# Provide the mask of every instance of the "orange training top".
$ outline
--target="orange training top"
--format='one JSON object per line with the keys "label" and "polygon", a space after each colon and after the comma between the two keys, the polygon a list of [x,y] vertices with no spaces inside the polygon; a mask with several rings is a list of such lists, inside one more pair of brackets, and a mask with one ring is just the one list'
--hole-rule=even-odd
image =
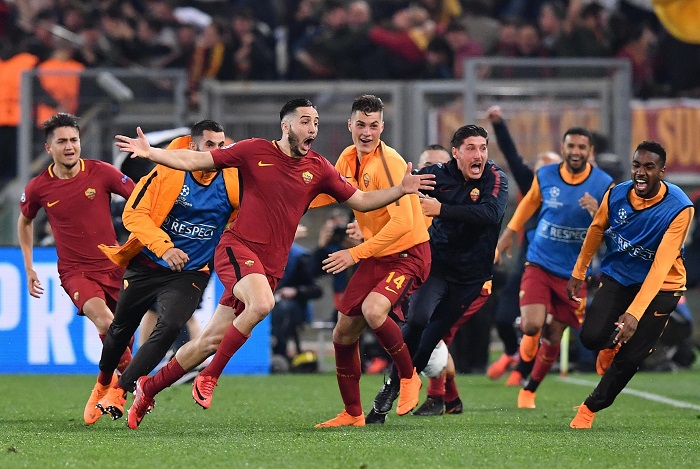
{"label": "orange training top", "polygon": [[[365,241],[348,250],[355,261],[371,257],[381,257],[402,252],[420,243],[428,241],[429,237],[418,196],[412,194],[403,196],[397,201],[386,206],[370,212],[354,212]],[[374,151],[364,156],[361,163],[358,161],[357,150],[354,145],[349,146],[341,153],[335,166],[350,184],[365,192],[380,189],[387,189],[401,183],[408,165],[398,152],[381,141]],[[321,196],[311,205],[315,207],[332,201],[328,196]]]}
{"label": "orange training top", "polygon": [[[626,311],[639,320],[659,290],[666,291],[685,291],[686,272],[680,252],[689,230],[690,224],[694,214],[694,207],[688,207],[679,213],[666,231],[658,248],[651,267],[639,291]],[[579,256],[571,276],[580,280],[585,279],[587,268],[603,239],[605,230],[610,226],[608,204],[609,191],[604,197],[588,231]],[[632,189],[628,194],[629,200],[633,208],[638,210],[652,206],[661,201],[668,190],[665,185],[661,183],[661,190],[652,198],[644,199],[637,196]]]}

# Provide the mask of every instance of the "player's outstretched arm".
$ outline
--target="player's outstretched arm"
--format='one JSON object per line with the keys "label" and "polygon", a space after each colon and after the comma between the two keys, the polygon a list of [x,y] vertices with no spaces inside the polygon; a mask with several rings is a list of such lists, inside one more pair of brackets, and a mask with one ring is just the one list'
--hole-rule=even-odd
{"label": "player's outstretched arm", "polygon": [[121,135],[116,135],[117,142],[115,144],[123,152],[132,153],[132,157],[140,157],[171,168],[187,171],[208,170],[215,168],[214,161],[210,152],[201,152],[183,149],[175,150],[165,150],[151,147],[146,137],[139,126],[137,128],[137,138],[132,138]]}
{"label": "player's outstretched arm", "polygon": [[345,203],[354,209],[363,212],[371,211],[385,206],[408,194],[416,194],[420,191],[426,191],[433,190],[435,183],[433,174],[411,174],[412,164],[409,162],[403,178],[399,185],[386,189],[365,192],[357,190]]}

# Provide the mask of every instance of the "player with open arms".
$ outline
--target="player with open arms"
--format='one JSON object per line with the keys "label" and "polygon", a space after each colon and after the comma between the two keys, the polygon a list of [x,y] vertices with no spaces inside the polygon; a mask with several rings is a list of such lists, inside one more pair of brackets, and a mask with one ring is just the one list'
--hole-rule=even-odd
{"label": "player with open arms", "polygon": [[[45,210],[55,238],[60,281],[62,286],[78,309],[78,314],[87,316],[95,325],[102,341],[111,323],[124,269],[113,264],[98,248],[98,244],[116,244],[117,240],[110,212],[111,194],[117,194],[127,199],[134,188],[134,182],[110,164],[97,160],[81,159],[80,130],[77,117],[60,112],[43,123],[46,140],[45,149],[53,160],[50,166],[27,184],[20,204],[21,212],[18,222],[18,238],[24,261],[30,295],[37,298],[44,293],[42,284],[33,267],[33,221],[41,207]],[[94,423],[101,415],[94,405],[108,390],[109,384],[103,386],[97,383],[84,410],[84,421],[88,424]],[[122,372],[131,360],[131,350],[128,346],[118,361],[117,370]],[[117,376],[112,375],[109,382],[116,382]]]}
{"label": "player with open arms", "polygon": [[212,361],[197,377],[193,385],[193,399],[204,408],[209,408],[218,378],[231,357],[246,341],[255,326],[267,316],[274,305],[273,291],[282,274],[298,223],[314,198],[321,193],[326,193],[360,211],[376,210],[408,194],[433,187],[430,178],[411,175],[409,164],[400,184],[388,189],[364,192],[350,185],[328,160],[310,149],[318,131],[319,116],[315,107],[307,98],[288,101],[280,111],[282,136],[279,140],[247,139],[219,150],[200,152],[188,150],[166,150],[151,148],[141,129],[137,129],[138,138],[117,135],[117,144],[122,150],[167,166],[187,171],[237,166],[241,183],[240,210],[237,218],[223,234],[215,252],[215,269],[225,288],[214,315],[198,340],[180,348],[173,359],[152,378],[143,381],[141,387],[136,389],[134,408],[146,408],[138,402],[152,400],[156,393],[175,382],[179,377],[216,351]]}

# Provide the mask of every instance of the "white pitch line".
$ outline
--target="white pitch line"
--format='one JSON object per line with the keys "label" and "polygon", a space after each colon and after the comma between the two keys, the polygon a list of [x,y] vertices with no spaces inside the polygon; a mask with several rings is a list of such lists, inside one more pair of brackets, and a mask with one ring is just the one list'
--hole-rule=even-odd
{"label": "white pitch line", "polygon": [[[628,394],[652,401],[670,405],[674,407],[689,409],[700,411],[700,405],[669,398],[656,394],[637,390],[628,388],[622,390],[622,394]],[[568,377],[559,377],[558,379],[563,382],[577,385],[588,386],[594,389],[597,384],[598,383],[585,380]]]}

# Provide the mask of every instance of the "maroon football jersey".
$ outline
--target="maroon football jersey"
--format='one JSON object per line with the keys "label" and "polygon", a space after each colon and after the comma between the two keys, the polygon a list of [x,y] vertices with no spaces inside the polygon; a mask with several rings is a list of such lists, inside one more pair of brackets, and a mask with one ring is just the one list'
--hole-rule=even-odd
{"label": "maroon football jersey", "polygon": [[259,257],[268,274],[278,278],[282,275],[298,224],[314,198],[321,193],[329,194],[340,202],[344,202],[358,190],[345,181],[330,162],[319,154],[312,151],[302,158],[292,158],[281,151],[270,141],[262,139],[247,139],[211,153],[217,168],[234,167],[239,168],[240,192],[240,212],[229,228],[240,239],[244,240]]}
{"label": "maroon football jersey", "polygon": [[134,182],[110,164],[101,161],[80,159],[80,172],[75,177],[68,179],[60,179],[53,173],[53,164],[29,182],[21,199],[20,206],[22,214],[27,218],[34,219],[39,209],[43,207],[47,214],[55,240],[58,259],[58,270],[60,275],[74,271],[94,272],[114,269],[115,265],[97,248],[99,244],[113,245],[117,244],[116,236],[112,221],[110,209],[111,194],[116,193],[127,199],[135,186]]}

